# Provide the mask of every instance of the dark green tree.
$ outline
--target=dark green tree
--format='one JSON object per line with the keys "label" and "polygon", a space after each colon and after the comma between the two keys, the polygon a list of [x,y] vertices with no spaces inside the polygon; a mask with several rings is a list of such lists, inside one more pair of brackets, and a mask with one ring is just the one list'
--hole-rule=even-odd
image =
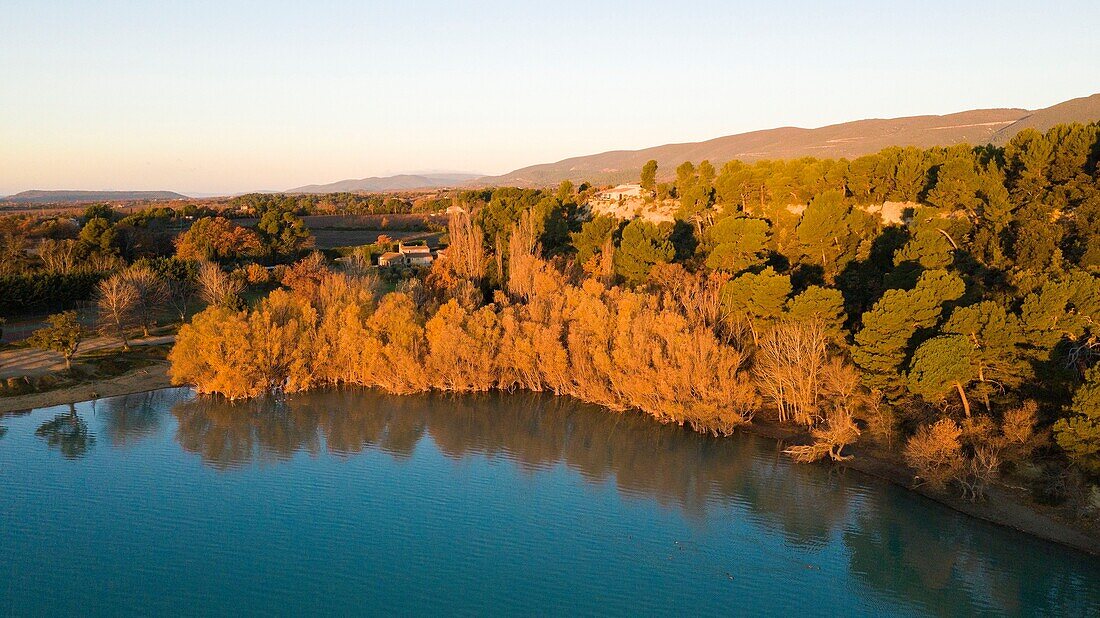
{"label": "dark green tree", "polygon": [[565,203],[573,200],[575,189],[573,183],[567,179],[560,182],[556,195],[558,202]]}
{"label": "dark green tree", "polygon": [[634,219],[623,229],[620,244],[614,256],[614,265],[616,274],[623,278],[627,284],[633,286],[644,282],[654,264],[671,262],[675,254],[675,249],[669,237],[671,229],[664,229],[643,219]]}
{"label": "dark green tree", "polygon": [[839,191],[828,191],[814,198],[803,214],[797,228],[797,237],[804,262],[821,266],[827,282],[832,282],[848,263],[856,259],[862,240],[872,232],[873,224],[868,215],[861,211],[854,211]]}
{"label": "dark green tree", "polygon": [[789,317],[797,321],[817,320],[821,322],[828,336],[835,341],[841,341],[843,337],[843,325],[845,320],[844,305],[844,300],[839,290],[817,286],[811,286],[787,302],[787,313]]}
{"label": "dark green tree", "polygon": [[272,209],[264,213],[257,227],[258,231],[265,246],[272,255],[279,256],[295,257],[313,246],[313,237],[303,220],[292,212]]}
{"label": "dark green tree", "polygon": [[1100,364],[1086,371],[1084,382],[1074,394],[1069,416],[1058,421],[1053,428],[1056,441],[1074,463],[1092,474],[1100,474]]}
{"label": "dark green tree", "polygon": [[970,346],[965,355],[976,373],[973,379],[976,383],[977,393],[981,398],[987,411],[992,412],[991,396],[1019,386],[1030,373],[1030,369],[1023,355],[1024,336],[1017,317],[1007,311],[1003,305],[994,301],[983,301],[976,304],[955,309],[941,329],[943,334],[963,336]]}
{"label": "dark green tree", "polygon": [[88,251],[94,251],[104,253],[110,253],[115,250],[118,238],[114,228],[110,221],[103,217],[95,217],[88,220],[81,230],[78,238],[82,246]]}
{"label": "dark green tree", "polygon": [[657,161],[651,159],[643,166],[640,177],[640,185],[643,190],[652,193],[656,191],[656,174],[658,169],[658,165]]}
{"label": "dark green tree", "polygon": [[1053,147],[1043,134],[1031,128],[1026,128],[1015,135],[1005,147],[1004,155],[1009,175],[1008,179],[1013,199],[1020,203],[1040,200],[1044,198],[1049,186],[1047,172],[1053,157]]}
{"label": "dark green tree", "polygon": [[727,282],[721,290],[721,301],[724,312],[735,329],[742,326],[748,328],[755,344],[768,327],[783,315],[784,306],[791,291],[790,276],[778,274],[770,266],[759,273],[745,273]]}
{"label": "dark green tree", "polygon": [[610,216],[598,216],[583,224],[580,230],[571,234],[571,242],[576,251],[576,262],[582,265],[601,251],[605,244],[612,236],[619,224],[617,220]]}
{"label": "dark green tree", "polygon": [[889,289],[869,312],[863,314],[863,327],[855,336],[855,345],[852,351],[852,358],[867,374],[868,383],[874,387],[891,391],[891,395],[897,395],[897,389],[902,383],[902,371],[912,349],[914,336],[921,330],[931,329],[939,320],[944,304],[959,299],[965,291],[965,283],[956,275],[942,269],[923,272],[913,290]]}
{"label": "dark green tree", "polygon": [[62,356],[65,361],[67,369],[71,370],[73,358],[76,354],[82,341],[86,337],[87,331],[78,318],[76,311],[67,311],[52,315],[47,318],[47,326],[34,331],[26,342],[34,347],[58,353]]}
{"label": "dark green tree", "polygon": [[977,378],[978,372],[970,358],[971,344],[963,335],[941,335],[923,342],[916,350],[911,361],[908,376],[908,389],[931,403],[945,399],[951,391],[957,393],[963,406],[966,417],[971,417],[971,408],[966,392],[967,386]]}
{"label": "dark green tree", "polygon": [[708,251],[706,265],[711,269],[738,272],[759,263],[765,254],[770,240],[770,224],[765,220],[740,217],[726,217],[718,221],[704,231],[705,246]]}

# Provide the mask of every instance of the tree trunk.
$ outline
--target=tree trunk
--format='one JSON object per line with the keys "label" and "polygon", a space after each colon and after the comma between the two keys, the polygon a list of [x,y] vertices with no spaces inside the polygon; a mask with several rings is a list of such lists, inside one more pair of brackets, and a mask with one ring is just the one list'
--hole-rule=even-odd
{"label": "tree trunk", "polygon": [[965,416],[970,419],[971,413],[970,404],[966,396],[963,388],[961,383],[955,381],[955,386],[963,404]]}
{"label": "tree trunk", "polygon": [[[984,405],[986,409],[987,413],[992,413],[990,400],[988,390],[989,389],[983,388],[982,397]],[[984,385],[986,381],[984,377],[984,368],[979,367],[979,380]]]}

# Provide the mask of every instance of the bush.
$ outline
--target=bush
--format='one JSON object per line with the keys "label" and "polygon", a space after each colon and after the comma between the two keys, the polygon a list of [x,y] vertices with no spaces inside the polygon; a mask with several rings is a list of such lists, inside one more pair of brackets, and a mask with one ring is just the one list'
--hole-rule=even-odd
{"label": "bush", "polygon": [[963,455],[961,441],[962,429],[951,419],[943,418],[933,424],[922,427],[909,441],[904,450],[905,462],[916,471],[918,476],[927,484],[935,488],[942,488],[949,482],[958,478],[962,473],[966,463]]}
{"label": "bush", "polygon": [[25,377],[9,377],[6,382],[6,394],[11,395],[18,395],[30,391],[30,386]]}

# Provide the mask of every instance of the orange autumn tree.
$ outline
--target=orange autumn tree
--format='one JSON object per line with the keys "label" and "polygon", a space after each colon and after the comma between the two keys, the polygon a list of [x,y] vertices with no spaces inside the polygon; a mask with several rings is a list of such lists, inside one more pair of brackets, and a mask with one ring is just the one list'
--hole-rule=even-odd
{"label": "orange autumn tree", "polygon": [[176,255],[181,259],[198,261],[221,260],[230,260],[259,255],[262,251],[262,243],[258,234],[253,230],[239,226],[222,217],[204,217],[195,221],[190,228],[175,239]]}
{"label": "orange autumn tree", "polygon": [[275,291],[250,311],[237,312],[218,306],[205,310],[181,331],[171,356],[174,383],[195,383],[203,393],[220,393],[230,398],[251,397],[273,390],[291,392],[325,385],[346,384],[374,387],[398,394],[436,389],[461,392],[522,388],[570,395],[618,410],[639,409],[661,420],[723,434],[750,420],[758,400],[743,368],[744,355],[717,340],[710,328],[663,308],[652,295],[608,289],[594,279],[571,285],[564,275],[537,259],[524,274],[527,302],[491,304],[471,309],[456,300],[422,306],[406,293],[394,291],[375,303],[371,285],[347,274],[325,273],[315,287]]}

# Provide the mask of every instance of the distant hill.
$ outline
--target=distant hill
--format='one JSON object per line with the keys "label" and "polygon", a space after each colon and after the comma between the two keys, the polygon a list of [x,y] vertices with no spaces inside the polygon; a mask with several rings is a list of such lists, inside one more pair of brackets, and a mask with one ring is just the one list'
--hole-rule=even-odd
{"label": "distant hill", "polygon": [[372,177],[360,179],[350,179],[326,184],[310,185],[289,189],[285,193],[326,193],[349,192],[382,192],[459,186],[479,178],[479,174],[451,173],[441,173],[439,174],[405,174],[383,177]]}
{"label": "distant hill", "polygon": [[10,196],[0,198],[0,202],[23,204],[40,204],[127,201],[187,199],[185,195],[169,191],[66,191],[29,190]]}
{"label": "distant hill", "polygon": [[1041,110],[1009,109],[988,109],[967,111],[946,115],[861,120],[811,129],[788,127],[756,131],[692,143],[671,144],[638,150],[622,150],[569,158],[558,162],[529,166],[501,176],[478,178],[476,185],[543,186],[556,184],[564,179],[602,183],[611,183],[636,179],[646,161],[656,159],[665,178],[682,162],[709,160],[716,165],[735,159],[750,162],[763,159],[788,159],[809,156],[824,158],[856,157],[877,152],[889,146],[915,146],[924,148],[964,143],[979,145],[990,143],[1002,145],[1021,130],[1028,127],[1043,131],[1058,123],[1100,121],[1100,93],[1092,96],[1074,99]]}

